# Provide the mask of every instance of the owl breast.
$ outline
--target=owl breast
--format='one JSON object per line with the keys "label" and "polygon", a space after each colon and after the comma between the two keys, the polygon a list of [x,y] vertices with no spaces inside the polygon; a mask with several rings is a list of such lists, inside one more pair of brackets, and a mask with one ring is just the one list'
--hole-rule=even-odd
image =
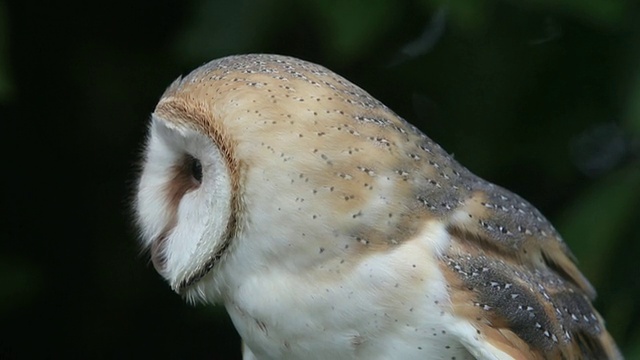
{"label": "owl breast", "polygon": [[364,257],[331,257],[304,271],[291,272],[275,267],[266,266],[247,280],[243,275],[242,285],[232,291],[226,306],[236,328],[255,356],[260,359],[418,359],[427,357],[431,359],[473,359],[472,355],[458,339],[459,333],[475,334],[475,329],[459,321],[447,311],[448,298],[446,285],[437,264],[423,261],[433,255],[435,245],[447,242],[447,233],[441,225],[433,222],[427,224],[416,237],[391,250]]}

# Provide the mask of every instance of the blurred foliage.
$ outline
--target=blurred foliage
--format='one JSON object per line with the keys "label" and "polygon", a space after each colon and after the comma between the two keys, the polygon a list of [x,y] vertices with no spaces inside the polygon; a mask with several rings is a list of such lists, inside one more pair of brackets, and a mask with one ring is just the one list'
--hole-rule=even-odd
{"label": "blurred foliage", "polygon": [[[316,14],[317,21],[323,25],[324,30],[321,34],[320,40],[321,44],[326,44],[324,50],[331,55],[335,62],[349,62],[361,54],[369,51],[377,41],[381,37],[390,30],[393,20],[397,18],[399,2],[392,0],[352,1],[330,0],[311,0],[310,12]],[[359,16],[359,14],[367,14],[367,16]]]}
{"label": "blurred foliage", "polygon": [[633,81],[626,99],[627,104],[627,108],[624,120],[624,124],[628,129],[629,133],[633,135],[636,141],[635,145],[636,147],[640,146],[638,143],[638,139],[640,136],[640,66],[640,49],[634,49],[638,52],[636,56],[635,68],[629,69],[632,74]]}
{"label": "blurred foliage", "polygon": [[638,275],[640,202],[640,6],[632,0],[421,0],[405,1],[383,0],[264,0],[195,0],[179,2],[157,1],[91,3],[85,5],[65,3],[0,2],[0,117],[11,168],[6,172],[3,199],[6,211],[0,231],[0,321],[9,332],[0,344],[0,358],[59,357],[64,355],[100,357],[239,358],[239,340],[222,307],[188,306],[167,287],[140,252],[128,209],[136,172],[136,161],[150,112],[166,86],[178,76],[214,58],[237,53],[264,52],[292,55],[321,64],[352,80],[429,135],[475,173],[526,197],[555,223],[599,293],[596,304],[628,359],[640,358],[640,279]]}

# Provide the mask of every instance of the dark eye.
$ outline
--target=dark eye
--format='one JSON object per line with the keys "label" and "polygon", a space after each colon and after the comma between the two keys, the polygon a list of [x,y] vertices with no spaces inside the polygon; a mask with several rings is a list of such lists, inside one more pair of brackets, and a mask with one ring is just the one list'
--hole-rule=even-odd
{"label": "dark eye", "polygon": [[194,180],[195,180],[199,183],[202,183],[203,172],[202,167],[201,161],[193,157],[190,157],[189,161],[189,165],[190,173]]}

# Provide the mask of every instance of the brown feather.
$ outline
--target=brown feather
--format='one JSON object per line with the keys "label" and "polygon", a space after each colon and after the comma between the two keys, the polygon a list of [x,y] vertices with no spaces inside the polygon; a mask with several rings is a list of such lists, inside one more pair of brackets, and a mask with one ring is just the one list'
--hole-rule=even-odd
{"label": "brown feather", "polygon": [[602,320],[591,304],[589,298],[582,288],[550,267],[539,264],[533,266],[517,257],[495,248],[484,246],[487,239],[478,240],[467,233],[453,231],[453,244],[443,256],[442,268],[449,283],[453,312],[459,316],[468,319],[492,345],[515,358],[574,359],[619,359],[620,354],[605,328]]}

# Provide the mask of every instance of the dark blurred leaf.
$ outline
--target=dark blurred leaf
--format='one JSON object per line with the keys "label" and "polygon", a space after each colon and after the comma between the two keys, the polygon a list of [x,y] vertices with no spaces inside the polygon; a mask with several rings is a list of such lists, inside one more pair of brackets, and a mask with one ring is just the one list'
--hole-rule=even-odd
{"label": "dark blurred leaf", "polygon": [[603,174],[616,168],[629,154],[633,145],[632,141],[626,132],[617,123],[598,123],[584,131],[572,140],[571,147],[572,156],[575,164],[584,174],[593,177]]}
{"label": "dark blurred leaf", "polygon": [[[627,4],[627,0],[529,0],[525,2],[535,6],[547,10],[563,12],[576,17],[582,17],[588,20],[599,23],[612,24],[619,20],[623,17],[625,8]],[[514,3],[521,3],[521,1],[514,1]]]}
{"label": "dark blurred leaf", "polygon": [[632,344],[627,352],[628,356],[627,355],[627,359],[640,359],[640,333],[639,333],[634,337],[636,341],[632,343]]}
{"label": "dark blurred leaf", "polygon": [[451,16],[453,23],[459,27],[469,30],[474,30],[480,26],[484,26],[489,14],[488,9],[490,8],[487,0],[425,0],[424,3],[435,8],[445,8]]}
{"label": "dark blurred leaf", "polygon": [[187,62],[204,62],[225,55],[244,53],[255,51],[270,32],[275,30],[273,19],[280,19],[284,10],[281,9],[282,1],[263,1],[241,0],[227,1],[203,0],[192,3],[191,17],[187,22],[187,27],[177,38],[176,46],[178,57]]}
{"label": "dark blurred leaf", "polygon": [[626,227],[636,226],[630,222],[640,206],[640,168],[635,163],[627,168],[611,174],[597,183],[576,200],[565,212],[558,223],[560,231],[571,246],[576,256],[580,261],[580,267],[588,278],[596,285],[604,282],[609,276],[607,268],[615,264],[614,252],[618,244],[624,240],[622,235]]}
{"label": "dark blurred leaf", "polygon": [[373,0],[369,1],[355,0],[313,0],[311,2],[313,11],[321,21],[320,31],[329,48],[328,52],[335,61],[341,63],[349,63],[355,56],[364,52],[378,41],[381,35],[388,31],[390,25],[398,12],[398,3],[393,0]]}
{"label": "dark blurred leaf", "polygon": [[[625,10],[628,6],[627,0],[536,0],[518,1],[510,0],[515,6],[525,6],[539,9],[544,11],[564,13],[571,16],[585,19],[591,22],[610,25],[615,23],[625,16]],[[425,3],[437,6],[446,6],[452,15],[453,22],[460,27],[466,28],[470,30],[475,28],[479,25],[483,25],[487,20],[491,18],[491,8],[488,1],[484,0],[424,0]]]}
{"label": "dark blurred leaf", "polygon": [[[640,139],[640,66],[636,66],[636,69],[631,70],[636,72],[634,77],[632,85],[628,95],[627,103],[626,124],[625,124],[631,133],[635,135],[637,140]],[[635,59],[640,60],[640,55]]]}

